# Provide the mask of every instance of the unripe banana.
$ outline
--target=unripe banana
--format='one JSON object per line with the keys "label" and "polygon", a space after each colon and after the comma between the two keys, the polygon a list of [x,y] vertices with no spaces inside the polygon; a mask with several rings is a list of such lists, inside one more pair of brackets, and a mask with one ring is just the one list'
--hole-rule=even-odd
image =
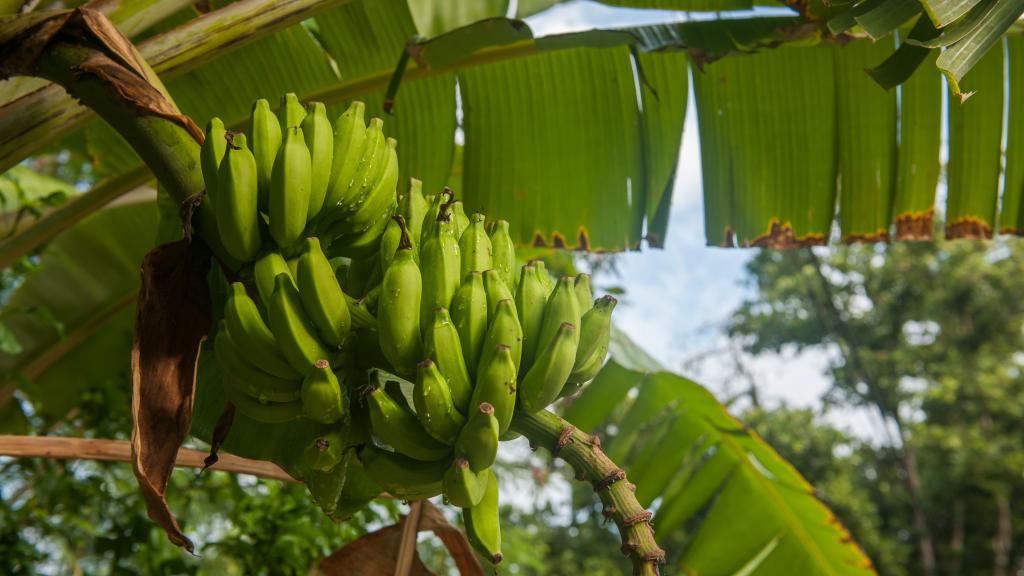
{"label": "unripe banana", "polygon": [[299,101],[297,95],[293,93],[287,93],[281,96],[280,118],[282,134],[287,133],[288,130],[300,127],[306,115],[306,110]]}
{"label": "unripe banana", "polygon": [[255,421],[273,424],[289,422],[302,417],[302,405],[300,401],[262,403],[243,392],[241,385],[232,375],[222,373],[226,397],[236,408],[239,412]]}
{"label": "unripe banana", "polygon": [[372,178],[379,172],[382,165],[388,156],[386,139],[383,133],[383,121],[379,118],[372,118],[367,128],[362,156],[349,186],[343,193],[338,205],[347,213],[351,212],[358,207],[357,200],[363,197],[376,182]]}
{"label": "unripe banana", "polygon": [[420,257],[423,285],[423,299],[421,305],[421,325],[429,325],[435,308],[440,307],[448,308],[460,284],[460,253],[457,239],[454,234],[454,225],[447,205],[441,207],[436,225],[432,229],[432,235],[423,240]]}
{"label": "unripe banana", "polygon": [[334,125],[333,154],[330,176],[324,203],[325,213],[330,213],[338,204],[352,183],[354,177],[363,155],[366,132],[364,120],[365,105],[361,102],[356,101],[351,104],[346,111],[339,116]]}
{"label": "unripe banana", "polygon": [[272,250],[255,262],[253,275],[255,284],[262,304],[265,308],[269,306],[274,289],[275,283],[275,278],[280,274],[284,273],[292,278],[292,272],[287,262],[279,252]]}
{"label": "unripe banana", "polygon": [[493,225],[490,236],[492,251],[493,267],[499,271],[502,279],[510,290],[514,290],[516,260],[514,244],[509,232],[509,223],[505,220],[496,220]]}
{"label": "unripe banana", "polygon": [[200,151],[200,164],[208,197],[213,201],[216,196],[216,191],[219,167],[225,154],[227,145],[225,128],[220,118],[214,117],[207,123],[205,139]]}
{"label": "unripe banana", "polygon": [[293,127],[286,133],[274,165],[271,181],[269,200],[269,225],[270,233],[277,245],[283,248],[290,247],[302,234],[305,229],[310,198],[311,170],[310,155],[301,128]]}
{"label": "unripe banana", "polygon": [[442,482],[444,475],[451,463],[451,457],[428,462],[416,460],[401,454],[387,451],[368,444],[359,449],[358,456],[367,475],[392,495],[407,501],[426,499],[442,493]]}
{"label": "unripe banana", "polygon": [[517,288],[515,299],[518,315],[523,331],[523,353],[521,370],[526,371],[532,366],[536,353],[548,292],[538,275],[536,267],[532,263],[523,266]]}
{"label": "unripe banana", "polygon": [[554,291],[555,285],[554,279],[551,276],[546,269],[546,266],[543,260],[537,259],[533,263],[537,271],[538,276],[546,288],[548,297]]}
{"label": "unripe banana", "polygon": [[485,227],[485,218],[483,214],[475,213],[470,220],[468,226],[460,236],[459,244],[461,255],[461,278],[465,278],[471,271],[483,272],[492,268],[492,250],[490,240],[487,235]]}
{"label": "unripe banana", "polygon": [[225,303],[224,318],[232,340],[252,364],[264,372],[280,378],[295,380],[303,377],[288,362],[280,350],[274,336],[263,320],[256,304],[249,296],[244,285],[238,281],[231,285],[231,294]]}
{"label": "unripe banana", "polygon": [[393,261],[384,275],[381,292],[382,296],[378,308],[378,329],[382,352],[399,374],[414,374],[416,364],[422,357],[422,344],[420,331],[421,283],[420,271],[413,258],[412,250],[407,231],[403,228],[400,246]]}
{"label": "unripe banana", "polygon": [[455,406],[447,380],[432,360],[428,359],[417,364],[417,376],[413,392],[413,398],[419,420],[425,430],[435,439],[449,445],[453,444],[459,432],[465,423],[465,419]]}
{"label": "unripe banana", "polygon": [[[380,260],[382,273],[385,273],[394,258],[400,244],[402,235],[402,226],[408,227],[408,221],[400,214],[396,214],[389,221],[380,242]],[[412,243],[413,257],[418,263],[418,252],[415,241],[410,233],[410,242]]]}
{"label": "unripe banana", "polygon": [[484,366],[490,362],[490,357],[499,345],[508,346],[515,366],[517,375],[522,356],[522,329],[516,316],[514,302],[510,299],[506,299],[499,302],[493,317],[489,317],[489,326],[484,340],[483,349],[478,367],[478,375]]}
{"label": "unripe banana", "polygon": [[470,405],[490,404],[493,408],[495,417],[499,425],[499,434],[505,433],[508,429],[511,422],[514,410],[516,395],[516,380],[517,372],[510,348],[506,345],[498,345],[493,351],[487,354],[488,362],[482,365],[479,371]]}
{"label": "unripe banana", "polygon": [[397,154],[397,141],[392,138],[387,138],[385,151],[381,162],[377,162],[380,169],[370,178],[372,183],[364,195],[356,199],[352,207],[352,212],[348,213],[335,229],[344,234],[352,234],[364,232],[371,228],[383,218],[390,218],[397,208],[397,186],[399,174],[399,168]]}
{"label": "unripe banana", "polygon": [[332,469],[342,460],[344,453],[344,442],[340,433],[333,431],[315,439],[303,452],[303,463],[311,469],[326,472]]}
{"label": "unripe banana", "polygon": [[230,376],[238,391],[243,393],[262,403],[292,402],[298,399],[301,391],[301,380],[280,378],[262,371],[246,359],[246,354],[238,347],[223,323],[215,341],[215,351],[219,369],[223,375]]}
{"label": "unripe banana", "polygon": [[341,419],[345,412],[343,395],[340,384],[329,363],[326,359],[320,359],[314,365],[314,371],[303,380],[301,395],[304,413],[307,418],[323,424],[331,424]]}
{"label": "unripe banana", "polygon": [[318,238],[307,238],[306,249],[299,258],[296,277],[300,295],[306,312],[315,325],[322,340],[329,345],[336,347],[341,346],[351,327],[351,320],[345,296],[335,276],[333,268],[321,249]]}
{"label": "unripe banana", "polygon": [[574,289],[579,307],[579,313],[581,317],[591,309],[594,304],[591,283],[591,276],[585,273],[581,273],[576,276],[574,285]]}
{"label": "unripe banana", "polygon": [[438,194],[428,196],[428,209],[423,220],[420,235],[420,245],[435,234],[435,231],[441,211],[441,207],[453,201],[454,193],[450,188],[446,187]]}
{"label": "unripe banana", "polygon": [[[509,284],[504,281],[499,270],[494,269],[490,269],[483,272],[483,280],[485,289],[487,296],[489,318],[494,318],[498,304],[503,300],[513,300],[514,297],[511,291],[512,284]],[[518,314],[516,311],[516,316],[518,319]]]}
{"label": "unripe banana", "polygon": [[[574,278],[570,276],[562,276],[550,296],[545,307],[545,312],[538,343],[537,354],[548,347],[563,323],[569,323],[575,326],[580,326],[581,320],[579,312],[579,307],[574,288]],[[579,345],[579,330],[573,332],[574,348]]]}
{"label": "unripe banana", "polygon": [[320,212],[323,207],[331,174],[331,169],[333,162],[333,146],[334,142],[333,129],[327,116],[324,104],[319,102],[313,102],[308,105],[306,116],[301,125],[303,134],[311,159],[311,176],[309,200],[307,212],[307,221],[313,220]]}
{"label": "unripe banana", "polygon": [[572,371],[579,337],[576,326],[567,322],[562,324],[552,340],[544,350],[539,353],[535,362],[525,375],[518,388],[518,396],[521,405],[528,413],[534,413],[544,408],[557,399]]}
{"label": "unripe banana", "polygon": [[461,239],[463,234],[470,223],[470,220],[465,212],[464,203],[460,200],[456,200],[452,205],[451,209],[453,222],[455,223],[456,237]]}
{"label": "unripe banana", "polygon": [[410,178],[409,187],[405,194],[400,198],[398,211],[404,217],[418,257],[418,246],[420,241],[424,218],[429,208],[429,205],[422,192],[422,182],[415,178]]}
{"label": "unripe banana", "polygon": [[380,214],[379,221],[373,223],[365,231],[338,236],[336,232],[336,228],[328,230],[324,235],[328,238],[334,238],[332,245],[332,252],[352,258],[366,258],[372,256],[378,256],[381,238],[386,227],[390,220],[392,210],[390,208],[385,210]]}
{"label": "unripe banana", "polygon": [[496,477],[493,471],[487,470],[487,485],[480,503],[470,508],[463,508],[463,517],[468,539],[475,549],[484,556],[495,566],[502,561],[498,492],[498,487]]}
{"label": "unripe banana", "polygon": [[280,274],[275,279],[275,288],[268,307],[269,325],[282,352],[293,368],[307,376],[314,372],[316,361],[330,357],[330,353],[320,342],[315,333],[315,326],[304,311],[299,293],[291,278],[284,274]]}
{"label": "unripe banana", "polygon": [[217,194],[215,200],[215,216],[219,235],[224,246],[229,255],[238,260],[245,262],[253,260],[259,252],[261,244],[257,203],[257,189],[256,166],[253,156],[246,146],[245,136],[241,134],[234,134],[227,149],[218,174]]}
{"label": "unripe banana", "polygon": [[451,448],[433,439],[424,429],[415,415],[399,404],[381,387],[374,387],[367,390],[366,396],[372,432],[375,436],[402,454],[417,461],[428,462],[439,460],[451,455]]}
{"label": "unripe banana", "polygon": [[258,205],[260,210],[266,212],[269,206],[269,200],[270,186],[273,168],[282,140],[282,134],[279,120],[270,108],[268,101],[264,99],[258,99],[254,104],[251,112],[249,133],[253,139],[252,146],[256,165],[259,200]]}
{"label": "unripe banana", "polygon": [[486,291],[484,287],[483,278],[481,272],[473,272],[464,278],[451,303],[451,315],[453,323],[458,333],[465,363],[471,378],[475,376],[488,326],[488,315]]}
{"label": "unripe banana", "polygon": [[473,384],[468,372],[458,332],[446,308],[436,308],[432,326],[425,330],[424,353],[435,362],[447,381],[455,407],[461,413],[466,413],[472,393]]}
{"label": "unripe banana", "polygon": [[580,340],[572,372],[568,380],[572,383],[581,384],[595,377],[603,364],[608,351],[611,332],[611,315],[618,301],[612,296],[606,295],[596,301],[592,308],[582,317]]}
{"label": "unripe banana", "polygon": [[468,508],[478,505],[481,501],[487,489],[490,471],[486,470],[475,472],[470,469],[469,462],[464,458],[456,458],[443,477],[442,485],[444,498],[449,504],[463,508]]}
{"label": "unripe banana", "polygon": [[467,459],[472,470],[478,472],[485,470],[495,463],[499,442],[500,426],[495,414],[494,406],[486,402],[482,402],[470,414],[465,425],[460,432],[455,444],[456,454]]}

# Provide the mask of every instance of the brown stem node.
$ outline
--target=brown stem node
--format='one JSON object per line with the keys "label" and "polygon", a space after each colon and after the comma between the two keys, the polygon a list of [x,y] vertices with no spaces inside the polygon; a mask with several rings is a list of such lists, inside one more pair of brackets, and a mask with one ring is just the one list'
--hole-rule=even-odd
{"label": "brown stem node", "polygon": [[631,516],[623,520],[622,523],[624,527],[630,527],[637,524],[642,523],[649,523],[653,516],[653,513],[646,511],[641,513]]}
{"label": "brown stem node", "polygon": [[572,441],[571,437],[576,428],[570,424],[563,428],[555,445],[551,452],[553,457],[557,457],[560,452],[565,445]]}
{"label": "brown stem node", "polygon": [[622,469],[618,468],[594,484],[594,492],[600,492],[609,489],[614,483],[626,479],[626,473]]}

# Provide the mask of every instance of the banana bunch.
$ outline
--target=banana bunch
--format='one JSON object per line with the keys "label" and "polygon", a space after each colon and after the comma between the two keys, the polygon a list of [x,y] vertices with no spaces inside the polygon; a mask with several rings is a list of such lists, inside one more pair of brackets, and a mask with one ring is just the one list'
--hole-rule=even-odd
{"label": "banana bunch", "polygon": [[348,300],[337,280],[334,268],[322,250],[317,238],[307,238],[302,254],[294,259],[294,268],[277,252],[270,252],[255,262],[253,268],[253,282],[261,307],[250,295],[245,283],[233,282],[224,309],[224,319],[216,336],[214,348],[228,396],[237,409],[254,420],[271,423],[287,422],[302,417],[324,424],[332,424],[346,417],[346,394],[334,370],[345,367],[345,346],[349,342],[353,321]]}
{"label": "banana bunch", "polygon": [[364,391],[373,436],[392,451],[368,444],[359,454],[368,474],[390,492],[405,499],[428,498],[442,493],[446,501],[462,508],[470,541],[495,564],[501,561],[496,478],[492,469],[500,439],[508,433],[515,408],[535,413],[595,376],[607,355],[614,298],[608,295],[593,301],[589,275],[567,276],[554,282],[540,261],[523,265],[515,275],[516,257],[507,221],[488,222],[481,213],[467,217],[449,188],[434,196],[424,196],[420,184],[413,180],[395,215],[384,229],[378,257],[381,277],[377,307],[377,328],[381,352],[394,373],[414,381],[410,401],[387,386],[371,386]]}
{"label": "banana bunch", "polygon": [[300,250],[303,238],[318,237],[337,254],[351,257],[376,253],[381,236],[397,206],[398,163],[395,140],[384,136],[382,119],[373,118],[367,126],[364,121],[365,105],[356,101],[331,125],[323,103],[313,102],[303,107],[293,93],[282,96],[279,115],[274,113],[265,99],[255,101],[246,133],[227,131],[219,118],[213,118],[207,126],[206,139],[200,154],[200,164],[222,242],[229,255],[244,264],[253,262],[266,252],[277,251],[290,255]]}

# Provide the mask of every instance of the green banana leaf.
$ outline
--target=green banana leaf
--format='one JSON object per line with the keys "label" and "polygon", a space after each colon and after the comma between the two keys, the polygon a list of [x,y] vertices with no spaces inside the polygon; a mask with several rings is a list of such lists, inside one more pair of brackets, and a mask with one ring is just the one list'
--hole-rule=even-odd
{"label": "green banana leaf", "polygon": [[[607,455],[624,467],[642,506],[653,507],[653,522],[661,539],[681,531],[686,539],[682,550],[669,550],[669,562],[685,573],[766,575],[779,574],[832,574],[867,575],[875,573],[871,562],[802,476],[754,433],[729,414],[707,389],[683,377],[667,371],[618,331],[614,335],[610,359],[594,381],[564,410],[564,417],[588,432],[602,427]],[[632,397],[631,403],[623,410],[623,399]]]}

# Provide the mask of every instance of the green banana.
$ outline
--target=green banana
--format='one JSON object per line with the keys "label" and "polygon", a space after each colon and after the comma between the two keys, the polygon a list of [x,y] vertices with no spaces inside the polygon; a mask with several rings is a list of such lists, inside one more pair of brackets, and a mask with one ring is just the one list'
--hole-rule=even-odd
{"label": "green banana", "polygon": [[493,267],[499,271],[502,279],[510,290],[514,290],[516,258],[514,244],[509,232],[509,223],[505,220],[496,220],[493,225],[490,235],[492,249]]}
{"label": "green banana", "polygon": [[227,143],[224,125],[220,118],[214,117],[207,124],[205,135],[205,139],[200,151],[200,164],[208,197],[212,200],[215,198],[219,167],[226,152]]}
{"label": "green banana", "polygon": [[311,176],[309,200],[307,212],[307,221],[313,220],[320,212],[324,204],[330,177],[330,172],[333,161],[333,129],[326,113],[325,104],[318,102],[308,104],[306,117],[302,122],[301,126],[306,145],[309,151],[311,160]]}
{"label": "green banana", "polygon": [[298,399],[301,391],[301,380],[280,378],[264,372],[247,360],[246,356],[234,341],[227,329],[222,325],[215,341],[216,357],[221,374],[231,376],[239,391],[262,403],[272,403],[291,402]]}
{"label": "green banana", "polygon": [[400,198],[398,210],[400,214],[404,217],[410,232],[409,233],[414,242],[414,250],[417,250],[417,258],[418,256],[418,245],[420,240],[424,217],[428,210],[429,205],[422,192],[422,182],[415,178],[410,178],[409,187],[405,194]]}
{"label": "green banana", "polygon": [[564,322],[545,349],[538,354],[535,362],[520,383],[517,393],[521,405],[528,413],[534,413],[544,408],[557,399],[572,371],[579,338],[575,324]]}
{"label": "green banana", "polygon": [[265,323],[256,304],[249,296],[244,285],[238,281],[231,285],[231,294],[225,303],[224,316],[228,332],[230,332],[232,341],[237,344],[239,349],[246,352],[245,357],[256,367],[262,371],[277,377],[287,379],[301,379],[302,375],[290,365],[278,347],[275,337]]}
{"label": "green banana", "polygon": [[461,254],[460,261],[461,265],[460,270],[461,278],[465,278],[468,273],[475,271],[481,273],[492,268],[492,247],[484,226],[485,218],[483,214],[475,213],[470,220],[468,226],[460,236],[459,244]]}
{"label": "green banana", "polygon": [[281,98],[280,116],[281,132],[285,134],[288,130],[300,127],[306,115],[306,110],[299,101],[297,95],[293,93],[285,93]]}
{"label": "green banana", "polygon": [[499,434],[505,433],[508,429],[511,422],[514,410],[516,395],[516,376],[517,372],[510,347],[506,345],[498,345],[488,356],[488,362],[481,367],[477,378],[471,405],[489,404],[493,407],[494,415],[499,425]]}
{"label": "green banana", "polygon": [[427,325],[432,320],[433,310],[438,307],[449,307],[454,296],[460,285],[460,253],[457,239],[454,234],[454,225],[448,205],[443,205],[438,215],[438,220],[432,230],[432,234],[423,240],[420,257],[423,287],[423,298],[421,304],[420,326]]}
{"label": "green banana", "polygon": [[428,209],[424,217],[420,233],[420,244],[422,245],[426,240],[434,235],[440,213],[441,213],[441,207],[451,202],[455,196],[453,192],[450,188],[446,187],[438,194],[429,196],[429,202]]}
{"label": "green banana", "polygon": [[275,279],[275,288],[268,307],[269,326],[285,357],[294,369],[307,376],[313,373],[318,360],[331,358],[330,353],[320,342],[315,333],[315,327],[304,311],[301,298],[295,285],[291,278],[284,274],[279,274]]}
{"label": "green banana", "polygon": [[286,133],[273,168],[269,197],[269,227],[271,236],[280,247],[287,248],[299,239],[305,229],[310,198],[311,170],[310,154],[305,142],[302,129],[296,126]]}
{"label": "green banana", "polygon": [[484,286],[482,272],[471,272],[463,281],[452,300],[451,307],[451,316],[455,327],[458,333],[464,360],[468,371],[471,378],[475,376],[488,324],[488,315],[486,292]]}
{"label": "green banana", "polygon": [[351,319],[346,300],[334,273],[333,268],[321,249],[318,238],[307,238],[306,249],[299,258],[296,277],[300,296],[305,310],[317,328],[321,339],[329,345],[336,347],[341,346],[351,327]]}
{"label": "green banana", "polygon": [[287,273],[291,278],[291,271],[286,261],[280,253],[276,251],[270,251],[254,263],[253,277],[260,300],[264,307],[269,306],[275,283],[275,278],[282,273]]}
{"label": "green banana", "polygon": [[313,421],[325,424],[331,424],[341,419],[345,415],[344,402],[344,396],[341,389],[341,385],[326,359],[321,359],[314,364],[314,372],[306,377],[302,384],[301,397],[305,416]]}
{"label": "green banana", "polygon": [[367,389],[366,396],[369,412],[371,428],[375,436],[385,443],[404,455],[419,461],[427,462],[439,460],[451,454],[451,448],[431,437],[424,429],[415,415],[397,402],[380,386]]}
{"label": "green banana", "polygon": [[[555,289],[549,297],[545,307],[545,312],[537,345],[536,353],[540,355],[541,351],[547,348],[563,324],[567,322],[575,326],[580,326],[581,320],[579,312],[579,307],[574,288],[574,278],[570,276],[563,276],[558,282]],[[574,349],[579,345],[579,330],[573,332],[573,340]]]}
{"label": "green banana", "polygon": [[538,276],[546,287],[547,293],[546,299],[554,291],[555,283],[552,277],[546,269],[545,262],[539,259],[533,262],[537,271]]}
{"label": "green banana", "polygon": [[591,276],[585,273],[581,273],[576,276],[574,285],[574,289],[579,307],[579,313],[581,317],[592,308],[594,304],[591,283]]}
{"label": "green banana", "polygon": [[[382,272],[378,254],[363,258],[351,258],[344,285],[346,292],[358,298],[364,297],[373,287],[382,281]],[[336,243],[331,245],[331,253],[335,251]]]}
{"label": "green banana", "polygon": [[334,123],[333,156],[329,181],[324,202],[325,213],[330,213],[332,209],[336,207],[352,183],[362,157],[366,134],[366,127],[364,121],[365,104],[356,100],[344,111]]}
{"label": "green banana", "polygon": [[500,426],[495,414],[495,409],[490,403],[481,402],[476,410],[471,412],[455,443],[456,454],[467,459],[472,470],[478,472],[485,470],[495,463],[499,442],[499,432]]}
{"label": "green banana", "polygon": [[538,274],[536,267],[532,263],[522,266],[515,297],[518,315],[523,331],[523,342],[522,371],[528,370],[532,365],[536,353],[548,292]]}
{"label": "green banana", "polygon": [[270,108],[268,101],[264,99],[258,99],[253,106],[250,118],[249,133],[253,140],[252,145],[256,164],[259,206],[260,211],[268,211],[271,178],[274,164],[282,141],[282,134],[279,120]]}
{"label": "green banana", "polygon": [[246,146],[246,140],[244,134],[233,134],[218,173],[217,194],[215,200],[215,217],[220,238],[228,254],[240,261],[247,262],[254,259],[261,247],[257,201],[257,189],[256,166],[253,156]]}
{"label": "green banana", "polygon": [[476,506],[463,509],[463,518],[468,539],[475,549],[489,560],[495,566],[502,561],[499,511],[498,500],[498,487],[496,477],[493,471],[487,470],[487,485],[481,500]]}
{"label": "green banana", "polygon": [[443,477],[451,463],[451,457],[435,461],[425,462],[410,458],[403,454],[390,452],[366,443],[357,453],[367,475],[392,495],[407,501],[426,499],[441,494]]}
{"label": "green banana", "polygon": [[[490,269],[483,272],[483,280],[487,298],[489,318],[494,318],[498,304],[503,300],[513,300],[514,297],[510,290],[513,285],[505,282],[502,277],[500,271],[494,269]],[[516,316],[518,320],[518,314],[516,311]]]}
{"label": "green banana", "polygon": [[[381,238],[380,245],[380,261],[382,274],[384,274],[394,258],[400,244],[402,235],[401,231],[403,226],[408,227],[408,221],[400,214],[395,214],[389,221]],[[410,233],[410,242],[412,243],[413,257],[418,263],[418,254],[415,243]]]}
{"label": "green banana", "polygon": [[390,208],[379,214],[379,220],[373,223],[365,231],[338,236],[336,228],[329,229],[325,234],[327,238],[334,238],[333,247],[335,253],[353,258],[365,258],[371,256],[378,256],[381,238],[393,212]]}
{"label": "green banana", "polygon": [[428,359],[417,364],[417,376],[413,392],[413,398],[419,420],[425,430],[435,439],[449,445],[453,444],[460,430],[465,423],[465,419],[455,406],[447,380],[432,360]]}
{"label": "green banana", "polygon": [[338,508],[342,493],[349,477],[348,468],[351,458],[344,458],[332,468],[324,471],[314,469],[307,473],[305,480],[306,486],[313,500],[326,515],[333,517]]}
{"label": "green banana", "polygon": [[347,213],[358,207],[357,200],[363,197],[376,182],[370,180],[379,170],[382,164],[388,156],[386,139],[383,133],[383,121],[379,118],[372,118],[367,128],[362,156],[349,186],[344,192],[339,202],[339,206]]}
{"label": "green banana", "polygon": [[440,307],[435,310],[433,322],[430,328],[425,330],[424,345],[424,353],[435,362],[447,381],[455,407],[461,413],[466,413],[472,393],[473,384],[468,372],[457,330],[446,308]]}
{"label": "green banana", "polygon": [[490,363],[490,359],[499,344],[508,346],[517,374],[522,359],[522,340],[523,336],[522,329],[516,316],[514,302],[510,299],[506,299],[499,302],[494,316],[489,321],[489,326],[484,340],[483,349],[478,367],[478,375],[482,372],[485,366]]}
{"label": "green banana", "polygon": [[415,365],[422,357],[422,344],[420,331],[421,283],[420,271],[413,258],[412,249],[407,230],[403,226],[401,241],[393,261],[384,275],[382,286],[382,299],[378,307],[378,328],[381,347],[385,356],[399,374],[411,374],[415,372]]}
{"label": "green banana", "polygon": [[568,379],[570,383],[581,384],[594,378],[603,364],[608,351],[611,332],[611,315],[618,301],[612,296],[607,295],[596,300],[592,308],[581,318],[581,329],[580,340],[572,372]]}
{"label": "green banana", "polygon": [[468,461],[464,458],[456,458],[443,477],[442,486],[444,498],[449,504],[464,508],[468,508],[478,505],[481,501],[487,489],[490,471],[486,469],[480,472],[471,471]]}
{"label": "green banana", "polygon": [[333,430],[314,440],[303,452],[303,461],[310,469],[326,472],[335,467],[343,458],[345,446],[341,434]]}
{"label": "green banana", "polygon": [[255,421],[273,424],[289,422],[300,418],[303,414],[301,402],[297,400],[288,402],[262,403],[246,394],[240,384],[231,374],[221,374],[225,387],[226,398],[234,405],[239,412]]}
{"label": "green banana", "polygon": [[457,238],[461,238],[466,229],[470,225],[470,220],[465,212],[464,203],[460,200],[456,200],[451,207]]}
{"label": "green banana", "polygon": [[397,154],[397,141],[392,138],[386,138],[386,147],[382,161],[378,163],[380,170],[371,177],[372,184],[365,193],[354,201],[352,212],[348,213],[341,222],[337,230],[346,234],[352,234],[366,231],[370,229],[383,218],[390,218],[397,208],[397,186],[399,174],[399,168]]}

